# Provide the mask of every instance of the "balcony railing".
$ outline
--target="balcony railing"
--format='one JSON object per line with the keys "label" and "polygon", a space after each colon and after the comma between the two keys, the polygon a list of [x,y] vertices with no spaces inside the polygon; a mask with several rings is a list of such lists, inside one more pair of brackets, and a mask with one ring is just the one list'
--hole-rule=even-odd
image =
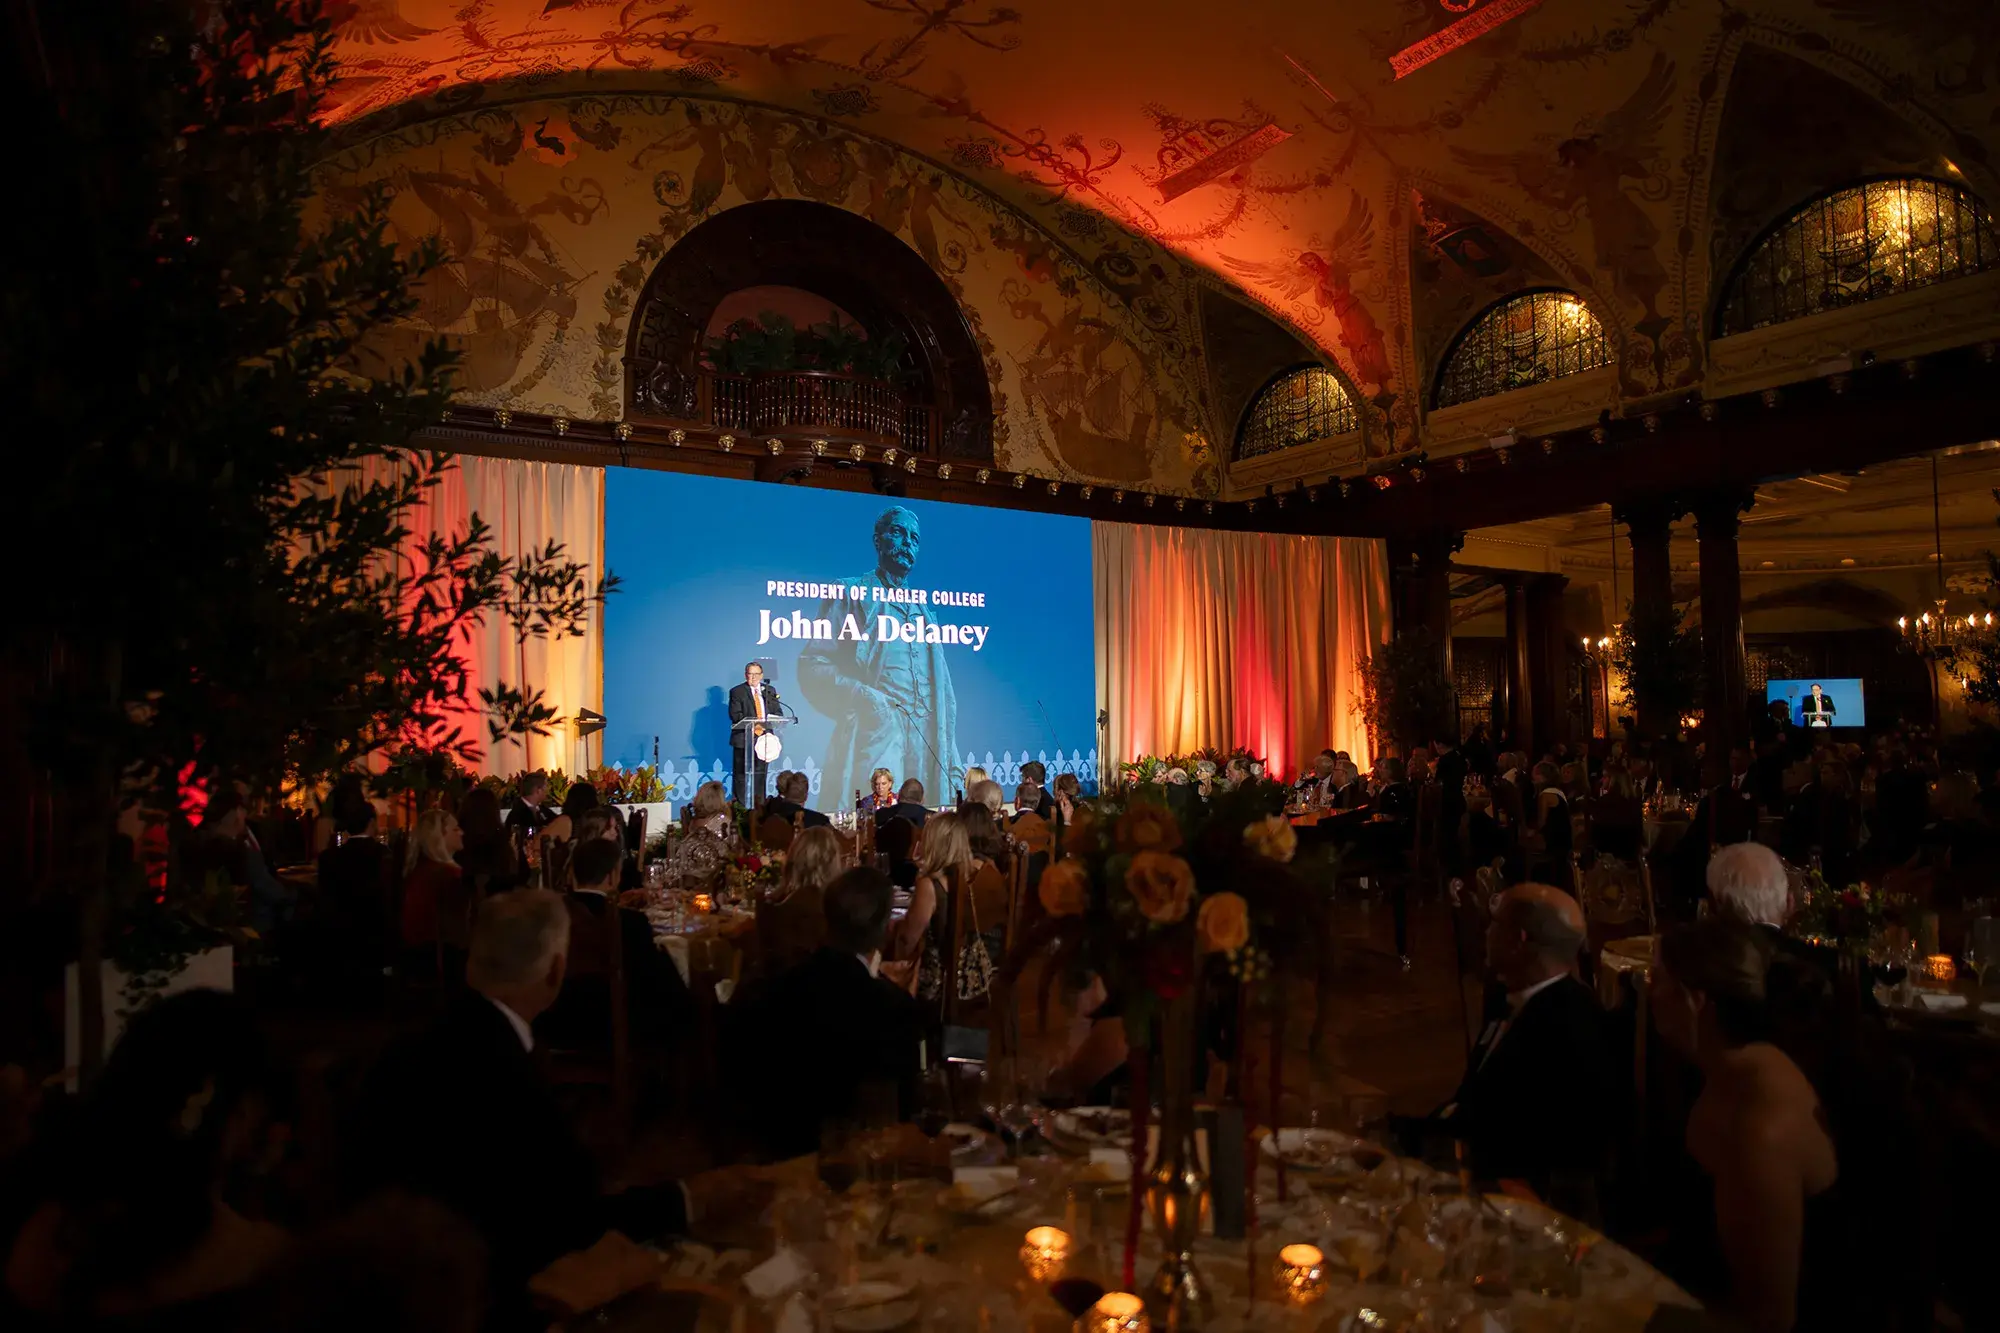
{"label": "balcony railing", "polygon": [[893,443],[911,452],[935,452],[940,428],[935,407],[907,400],[896,384],[860,376],[818,371],[789,371],[740,376],[702,368],[690,373],[669,366],[633,364],[634,404],[642,412],[672,421],[724,430],[797,435],[809,433],[879,443]]}

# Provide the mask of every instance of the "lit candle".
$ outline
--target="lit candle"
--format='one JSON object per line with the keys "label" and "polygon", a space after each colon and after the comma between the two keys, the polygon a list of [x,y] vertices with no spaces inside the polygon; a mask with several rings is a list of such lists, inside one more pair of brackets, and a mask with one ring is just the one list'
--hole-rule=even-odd
{"label": "lit candle", "polygon": [[694,896],[692,904],[694,910],[699,913],[711,913],[714,909],[714,904],[712,896],[706,893],[699,893]]}
{"label": "lit candle", "polygon": [[1956,979],[1956,967],[1954,959],[1950,955],[1941,953],[1929,955],[1919,964],[1917,970],[1922,977],[1934,983],[1949,983]]}
{"label": "lit candle", "polygon": [[1294,1305],[1307,1305],[1317,1300],[1326,1293],[1325,1256],[1319,1248],[1310,1244],[1294,1243],[1279,1249],[1276,1264],[1276,1275],[1280,1289]]}
{"label": "lit candle", "polygon": [[1048,1282],[1061,1275],[1071,1247],[1071,1238],[1065,1231],[1053,1226],[1037,1226],[1027,1231],[1020,1252],[1021,1261],[1031,1279],[1037,1282]]}
{"label": "lit candle", "polygon": [[1080,1333],[1149,1333],[1150,1324],[1140,1297],[1129,1292],[1110,1292],[1101,1297],[1079,1322],[1081,1326]]}

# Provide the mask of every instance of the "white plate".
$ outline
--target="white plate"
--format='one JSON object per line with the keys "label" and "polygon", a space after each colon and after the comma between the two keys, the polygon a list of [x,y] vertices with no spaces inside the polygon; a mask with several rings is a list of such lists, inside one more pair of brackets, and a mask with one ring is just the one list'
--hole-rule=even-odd
{"label": "white plate", "polygon": [[1064,1135],[1084,1143],[1129,1146],[1132,1140],[1130,1112],[1124,1109],[1097,1105],[1058,1112],[1054,1118],[1055,1127]]}
{"label": "white plate", "polygon": [[914,1288],[905,1284],[886,1281],[861,1281],[838,1288],[829,1294],[824,1303],[829,1322],[835,1328],[851,1333],[884,1333],[909,1323],[918,1316],[919,1305]]}
{"label": "white plate", "polygon": [[978,1162],[987,1156],[995,1144],[994,1136],[977,1126],[960,1123],[950,1123],[942,1132],[942,1136],[950,1146],[950,1158],[955,1165],[970,1165]]}
{"label": "white plate", "polygon": [[1335,1131],[1312,1128],[1282,1128],[1261,1140],[1260,1149],[1265,1156],[1274,1160],[1282,1159],[1288,1167],[1311,1171],[1329,1170],[1342,1165],[1353,1166],[1352,1155],[1356,1149],[1363,1146],[1360,1141]]}

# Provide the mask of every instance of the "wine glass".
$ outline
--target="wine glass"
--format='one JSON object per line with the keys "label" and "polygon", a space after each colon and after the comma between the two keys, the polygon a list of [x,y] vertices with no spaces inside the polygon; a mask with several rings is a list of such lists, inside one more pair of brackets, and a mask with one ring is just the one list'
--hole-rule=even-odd
{"label": "wine glass", "polygon": [[1978,917],[1968,924],[1963,952],[1964,960],[1975,979],[1982,997],[1990,974],[2000,966],[2000,918]]}

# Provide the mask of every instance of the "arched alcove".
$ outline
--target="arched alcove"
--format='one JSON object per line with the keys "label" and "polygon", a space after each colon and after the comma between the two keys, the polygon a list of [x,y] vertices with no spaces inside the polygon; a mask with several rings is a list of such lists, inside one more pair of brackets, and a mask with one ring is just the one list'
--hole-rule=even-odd
{"label": "arched alcove", "polygon": [[[991,461],[992,394],[977,344],[952,292],[917,253],[891,233],[848,210],[803,200],[770,200],[727,209],[690,230],[661,260],[638,299],[625,358],[627,407],[631,417],[688,427],[897,445],[921,455]],[[819,296],[860,323],[871,341],[900,340],[903,350],[896,376],[880,382],[807,370],[774,373],[748,385],[703,365],[703,345],[718,307],[733,294],[756,288],[793,288]]]}
{"label": "arched alcove", "polygon": [[1488,306],[1465,326],[1443,358],[1433,393],[1433,408],[1444,408],[1605,366],[1613,360],[1609,339],[1596,316],[1576,293],[1557,288],[1518,292]]}

